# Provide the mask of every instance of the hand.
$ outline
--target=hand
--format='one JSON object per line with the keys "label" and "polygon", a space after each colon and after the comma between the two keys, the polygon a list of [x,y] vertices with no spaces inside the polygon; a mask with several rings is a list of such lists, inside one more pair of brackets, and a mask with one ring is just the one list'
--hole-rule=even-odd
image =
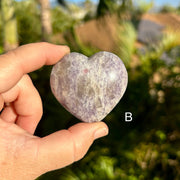
{"label": "hand", "polygon": [[107,127],[103,122],[93,123],[80,123],[73,126],[66,130],[62,130],[42,138],[37,137],[33,135],[37,125],[41,118],[42,114],[42,103],[39,95],[27,73],[35,70],[45,65],[50,65],[55,63],[67,53],[69,53],[69,47],[54,45],[47,43],[35,43],[33,44],[25,45],[0,56],[0,111],[2,110],[0,117],[0,180],[7,180],[16,179],[20,180],[33,179],[48,171],[64,167],[82,158],[86,153],[88,149],[95,139],[107,135],[108,131]]}

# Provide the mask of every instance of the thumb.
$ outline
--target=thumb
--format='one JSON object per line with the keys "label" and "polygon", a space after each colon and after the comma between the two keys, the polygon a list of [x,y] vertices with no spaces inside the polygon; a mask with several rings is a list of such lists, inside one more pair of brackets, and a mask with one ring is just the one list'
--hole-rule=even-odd
{"label": "thumb", "polygon": [[38,140],[40,140],[38,144],[39,144],[37,157],[38,158],[37,162],[42,167],[43,171],[48,171],[58,169],[66,166],[74,162],[79,160],[84,156],[95,139],[99,138],[108,134],[108,128],[106,124],[102,122],[97,122],[95,123],[80,123],[75,125],[71,127],[67,130],[62,130],[54,133],[41,139]]}

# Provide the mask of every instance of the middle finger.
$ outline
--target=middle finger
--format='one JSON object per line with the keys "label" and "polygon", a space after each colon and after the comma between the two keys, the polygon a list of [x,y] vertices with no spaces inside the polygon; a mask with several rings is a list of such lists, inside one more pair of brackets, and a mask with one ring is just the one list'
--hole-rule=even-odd
{"label": "middle finger", "polygon": [[[22,128],[33,134],[36,128],[36,127],[40,120],[42,115],[42,102],[38,92],[34,86],[29,76],[28,75],[24,75],[18,83],[12,88],[8,91],[4,93],[2,93],[2,97],[3,97],[5,103],[10,103],[10,106],[6,107],[1,114],[0,117],[6,121],[12,121],[12,120],[14,116],[14,122]],[[15,113],[17,116],[17,118],[15,118]]]}

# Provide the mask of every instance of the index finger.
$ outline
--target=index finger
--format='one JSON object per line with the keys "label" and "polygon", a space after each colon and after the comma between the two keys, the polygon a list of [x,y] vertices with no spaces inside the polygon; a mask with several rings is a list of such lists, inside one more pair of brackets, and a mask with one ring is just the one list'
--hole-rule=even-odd
{"label": "index finger", "polygon": [[42,42],[40,43],[34,43],[21,46],[18,48],[0,56],[0,93],[2,93],[8,90],[16,84],[21,78],[24,74],[28,73],[37,69],[38,69],[44,65],[50,65],[54,64],[70,51],[68,47],[67,46],[63,46],[51,44],[49,43]]}

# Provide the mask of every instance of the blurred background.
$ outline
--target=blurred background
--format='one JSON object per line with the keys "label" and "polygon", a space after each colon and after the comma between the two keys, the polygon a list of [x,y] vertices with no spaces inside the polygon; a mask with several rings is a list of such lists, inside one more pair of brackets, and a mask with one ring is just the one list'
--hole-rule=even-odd
{"label": "blurred background", "polygon": [[[108,124],[110,131],[108,136],[96,141],[82,160],[62,169],[47,173],[38,178],[38,180],[131,180],[180,180],[180,1],[156,0],[157,1],[144,0],[53,0],[0,0],[0,54],[21,45],[34,42],[46,41],[57,44],[65,44],[71,47],[71,51],[79,52],[89,56],[101,50],[112,52],[119,56],[125,64],[128,71],[129,79],[128,86],[124,96],[115,109],[103,120]],[[41,96],[43,101],[44,111],[43,118],[39,124],[35,134],[41,137],[45,136],[55,131],[67,128],[79,121],[63,108],[57,101],[52,94],[49,84],[49,78],[52,66],[46,66],[30,74],[31,77]],[[132,122],[125,122],[125,112],[131,112],[133,117]]]}

